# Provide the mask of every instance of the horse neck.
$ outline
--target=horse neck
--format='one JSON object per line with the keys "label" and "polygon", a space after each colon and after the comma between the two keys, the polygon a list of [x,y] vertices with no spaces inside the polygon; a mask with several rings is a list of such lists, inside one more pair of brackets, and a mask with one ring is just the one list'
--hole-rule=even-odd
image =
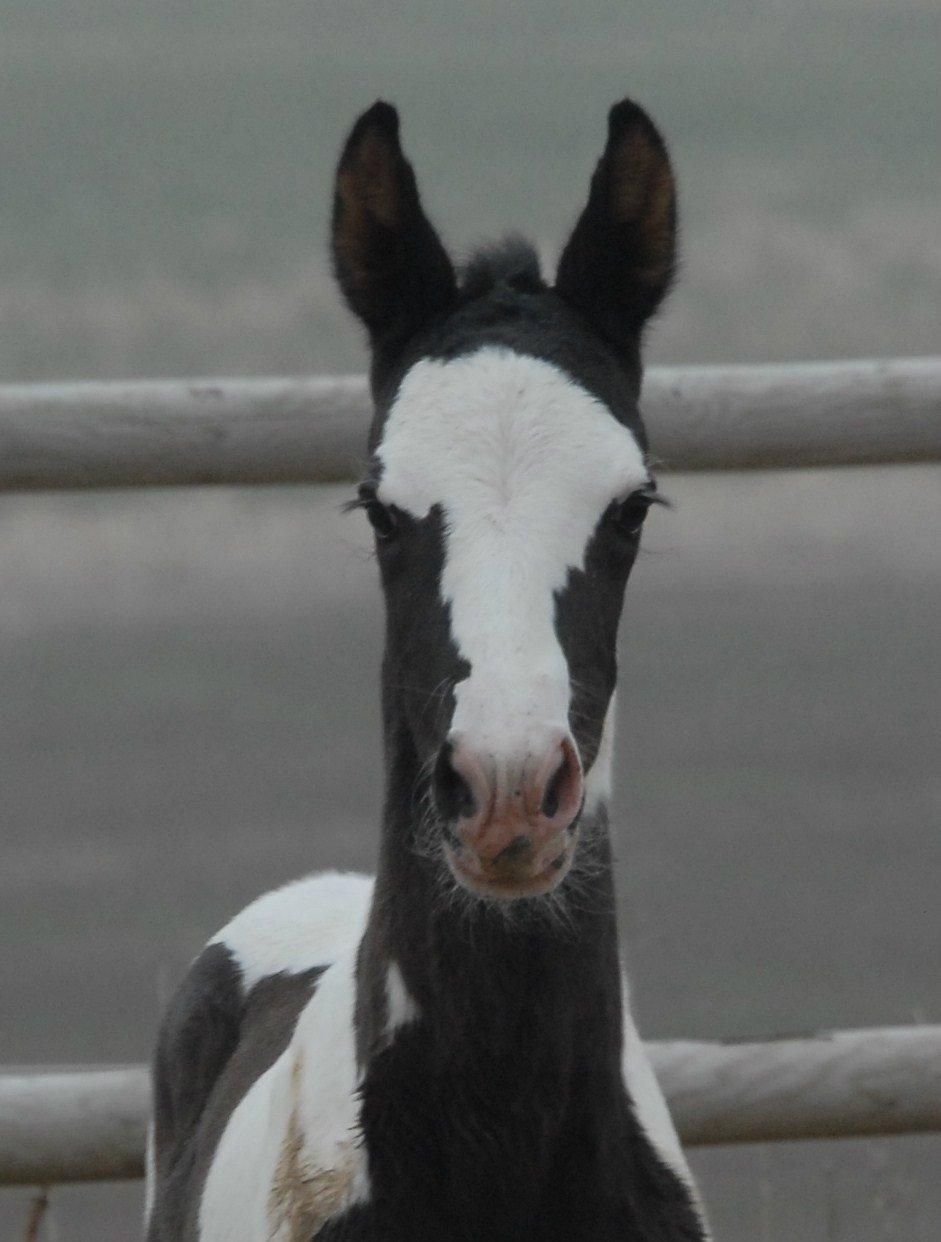
{"label": "horse neck", "polygon": [[[571,1075],[577,1066],[591,1065],[601,1076],[619,1075],[621,1039],[621,985],[612,875],[605,808],[600,807],[584,825],[575,868],[556,895],[505,906],[484,902],[442,884],[441,861],[416,848],[422,810],[417,806],[419,765],[406,730],[386,726],[387,783],[382,840],[373,907],[360,950],[357,1009],[360,1059],[364,1069],[372,1054],[386,1046],[399,1021],[417,1016],[429,1031],[441,1063],[469,1062],[478,1056],[492,1066],[503,1057],[509,1063],[536,1047],[549,1073]],[[395,996],[391,994],[390,971],[395,975]],[[578,866],[583,853],[588,865]]]}

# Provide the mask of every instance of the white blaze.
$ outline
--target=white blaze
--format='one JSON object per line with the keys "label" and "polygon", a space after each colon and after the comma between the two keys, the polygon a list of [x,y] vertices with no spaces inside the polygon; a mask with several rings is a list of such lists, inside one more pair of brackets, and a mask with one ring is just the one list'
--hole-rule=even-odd
{"label": "white blaze", "polygon": [[582,567],[586,544],[610,502],[643,486],[649,477],[641,449],[632,433],[614,418],[606,406],[548,362],[491,345],[454,360],[423,359],[408,372],[389,413],[378,454],[383,467],[378,496],[420,519],[440,504],[445,518],[445,559],[440,592],[450,607],[452,635],[461,654],[471,663],[471,676],[456,687],[453,731],[494,754],[521,757],[559,730],[567,730],[570,695],[568,668],[555,631],[555,592],[565,586],[569,569]]}

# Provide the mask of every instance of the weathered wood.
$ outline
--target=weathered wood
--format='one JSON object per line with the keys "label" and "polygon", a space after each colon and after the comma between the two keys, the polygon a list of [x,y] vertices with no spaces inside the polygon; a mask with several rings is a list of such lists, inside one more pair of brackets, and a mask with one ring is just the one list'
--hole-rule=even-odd
{"label": "weathered wood", "polygon": [[148,1074],[140,1067],[118,1069],[19,1074],[7,1073],[0,1076],[0,1185],[50,1185],[64,1182],[136,1178],[142,1175],[144,1140],[150,1095]]}
{"label": "weathered wood", "polygon": [[36,1193],[29,1207],[24,1234],[24,1242],[39,1242],[44,1222],[46,1218],[50,1202],[48,1192],[43,1188]]}
{"label": "weathered wood", "polygon": [[368,418],[366,382],[358,376],[339,378],[117,382],[0,387],[0,491],[226,484],[237,485],[334,482],[354,477],[364,460]]}
{"label": "weathered wood", "polygon": [[[365,379],[358,377],[180,380],[0,386],[0,491],[215,484],[329,483],[354,477],[362,466],[370,408]],[[845,465],[941,460],[941,358],[755,366],[652,368],[646,378],[642,403],[656,460],[669,470],[700,470]]]}
{"label": "weathered wood", "polygon": [[678,470],[738,469],[886,464],[941,460],[941,358],[753,366],[730,366],[651,369],[641,402],[649,427],[653,455],[667,468]]}
{"label": "weathered wood", "polygon": [[[728,1043],[682,1041],[649,1043],[648,1047],[684,1143],[694,1145],[941,1131],[941,1025],[856,1031],[756,1042]],[[141,1176],[149,1087],[144,1068],[0,1075],[0,1184],[52,1184],[68,1181],[132,1178]]]}
{"label": "weathered wood", "polygon": [[653,1062],[684,1142],[691,1145],[881,1135],[941,1131],[941,1025],[842,1032],[758,1042],[670,1042],[650,1044]]}

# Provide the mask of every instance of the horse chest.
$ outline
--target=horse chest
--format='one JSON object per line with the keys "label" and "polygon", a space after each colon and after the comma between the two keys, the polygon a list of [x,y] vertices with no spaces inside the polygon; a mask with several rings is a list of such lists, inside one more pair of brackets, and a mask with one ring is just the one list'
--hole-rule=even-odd
{"label": "horse chest", "polygon": [[567,1121],[570,1097],[565,1079],[533,1081],[522,1070],[513,1075],[499,1059],[443,1073],[434,1069],[435,1059],[420,1024],[405,1032],[372,1066],[363,1087],[361,1123],[369,1159],[371,1223],[351,1221],[341,1226],[366,1232],[324,1232],[324,1239],[376,1236],[391,1242],[429,1238],[439,1242],[509,1242],[522,1238],[545,1242],[594,1237],[585,1209],[599,1195],[592,1185],[592,1171],[579,1160],[577,1172],[567,1158],[568,1149],[579,1145],[572,1123]]}

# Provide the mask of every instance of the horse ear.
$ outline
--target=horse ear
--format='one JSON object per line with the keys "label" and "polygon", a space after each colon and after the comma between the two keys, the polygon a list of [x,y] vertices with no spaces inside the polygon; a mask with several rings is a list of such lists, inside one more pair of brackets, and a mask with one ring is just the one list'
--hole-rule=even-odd
{"label": "horse ear", "polygon": [[346,142],[337,170],[332,219],[332,254],[336,279],[349,306],[368,328],[375,344],[403,343],[418,328],[452,303],[456,295],[455,270],[436,232],[423,211],[413,170],[400,147],[398,113],[392,105],[379,101],[358,118]]}
{"label": "horse ear", "polygon": [[607,145],[591,181],[589,199],[560,258],[555,289],[623,357],[635,357],[641,331],[668,291],[676,266],[676,196],[674,179],[665,143],[647,114],[628,98],[611,108]]}

